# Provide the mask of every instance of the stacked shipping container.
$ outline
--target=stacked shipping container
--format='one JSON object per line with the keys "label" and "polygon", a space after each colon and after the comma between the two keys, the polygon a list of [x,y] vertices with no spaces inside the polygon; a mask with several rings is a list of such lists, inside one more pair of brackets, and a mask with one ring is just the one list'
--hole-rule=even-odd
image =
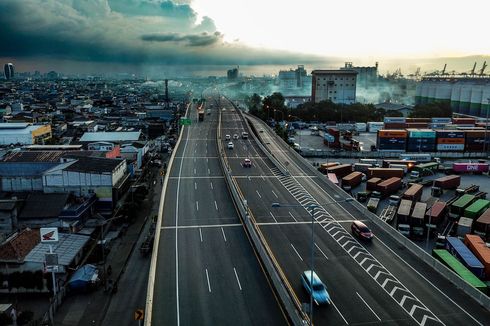
{"label": "stacked shipping container", "polygon": [[431,152],[435,151],[436,147],[436,132],[432,130],[428,129],[407,129],[408,133],[407,152]]}
{"label": "stacked shipping container", "polygon": [[[483,151],[484,148],[485,132],[484,130],[467,130],[466,133],[465,150],[468,151]],[[487,149],[490,144],[490,133],[487,133],[486,144]]]}
{"label": "stacked shipping container", "polygon": [[405,151],[406,145],[407,131],[403,130],[379,130],[377,138],[377,146],[378,150],[395,151]]}
{"label": "stacked shipping container", "polygon": [[439,151],[464,151],[465,147],[465,133],[466,132],[462,131],[437,130],[436,131],[437,144],[436,149]]}

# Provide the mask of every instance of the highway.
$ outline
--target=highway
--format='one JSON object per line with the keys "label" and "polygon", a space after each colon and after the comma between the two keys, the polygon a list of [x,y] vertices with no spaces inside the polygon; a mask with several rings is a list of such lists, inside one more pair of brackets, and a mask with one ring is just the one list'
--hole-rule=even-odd
{"label": "highway", "polygon": [[168,172],[168,184],[164,195],[162,224],[157,250],[154,286],[152,299],[151,324],[156,325],[284,325],[288,324],[244,230],[239,218],[225,182],[217,153],[216,135],[218,120],[218,108],[215,107],[210,115],[206,115],[203,122],[198,122],[195,109],[190,109],[191,125],[184,127],[180,143],[176,149],[174,160]]}
{"label": "highway", "polygon": [[[403,248],[374,224],[365,218],[349,203],[327,205],[315,210],[315,270],[326,284],[333,300],[332,306],[314,308],[314,325],[376,325],[490,325],[490,314],[464,293],[445,280],[418,258]],[[340,194],[332,190],[325,179],[314,174],[305,161],[291,155],[283,143],[278,141],[270,129],[258,121],[254,121],[258,135],[279,161],[286,165],[291,175],[285,177],[266,156],[252,138],[235,141],[235,148],[226,152],[233,175],[259,226],[296,295],[301,302],[309,302],[309,297],[302,287],[299,276],[310,265],[311,235],[311,218],[304,205],[317,205],[345,199],[348,194]],[[362,219],[376,233],[376,239],[369,244],[359,242],[350,235],[350,223],[356,219]],[[234,135],[246,130],[245,124],[237,111],[223,111],[222,133]],[[273,202],[285,203],[304,207],[270,208]],[[246,157],[252,160],[252,168],[243,168],[242,163]]]}

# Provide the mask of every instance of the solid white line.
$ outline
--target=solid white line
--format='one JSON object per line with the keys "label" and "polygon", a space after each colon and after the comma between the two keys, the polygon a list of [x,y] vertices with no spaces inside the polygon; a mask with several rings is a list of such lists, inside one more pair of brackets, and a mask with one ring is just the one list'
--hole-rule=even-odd
{"label": "solid white line", "polygon": [[262,197],[258,191],[257,189],[256,192],[260,199],[261,197],[262,199]]}
{"label": "solid white line", "polygon": [[199,205],[197,200],[196,203],[196,210],[199,211]]}
{"label": "solid white line", "polygon": [[194,158],[194,163],[196,163],[196,158]]}
{"label": "solid white line", "polygon": [[218,210],[217,202],[215,201],[214,200],[216,210]]}
{"label": "solid white line", "polygon": [[276,193],[272,190],[271,190],[275,197],[278,198],[279,198]]}
{"label": "solid white line", "polygon": [[210,173],[210,169],[208,167],[208,176]]}
{"label": "solid white line", "polygon": [[203,242],[203,238],[201,228],[199,228],[200,242]]}
{"label": "solid white line", "polygon": [[[184,229],[201,228],[207,228],[226,227],[235,227],[242,226],[242,224],[235,223],[237,224],[220,224],[208,225],[204,224],[200,225],[193,225],[183,226],[185,225],[179,226],[176,228],[180,229]],[[176,227],[174,226],[163,226],[165,227],[161,227],[161,229],[175,229]],[[312,223],[310,222],[304,222],[307,223]]]}
{"label": "solid white line", "polygon": [[271,211],[270,214],[276,223],[278,223],[277,219],[275,217]]}
{"label": "solid white line", "polygon": [[380,322],[382,320],[379,317],[374,311],[361,296],[357,291],[356,293],[358,296],[364,303],[375,316]]}
{"label": "solid white line", "polygon": [[236,270],[234,266],[233,270],[234,268],[234,271],[236,278],[240,291],[242,291],[242,289],[240,281]]}
{"label": "solid white line", "polygon": [[211,189],[215,189],[213,187],[213,183],[211,181],[210,184]]}
{"label": "solid white line", "polygon": [[226,236],[224,230],[222,226],[221,228],[222,234],[225,242],[227,242]]}
{"label": "solid white line", "polygon": [[196,170],[195,167],[193,171],[194,173],[195,174],[196,174]]}
{"label": "solid white line", "polygon": [[344,320],[345,324],[349,325],[349,324],[342,314],[334,303],[332,299],[331,302],[334,307],[339,314],[342,318]]}
{"label": "solid white line", "polygon": [[195,182],[194,186],[195,184],[195,190],[197,190],[197,183]]}
{"label": "solid white line", "polygon": [[208,271],[206,268],[205,273],[206,271],[206,276],[208,285],[208,289],[209,293],[211,293],[211,289],[209,277]]}
{"label": "solid white line", "polygon": [[302,261],[304,261],[302,257],[300,255],[296,249],[293,245],[292,243],[290,244],[293,249],[297,255],[300,259]]}
{"label": "solid white line", "polygon": [[317,244],[315,242],[315,247],[321,252],[324,257],[328,260],[328,257],[327,256]]}
{"label": "solid white line", "polygon": [[293,218],[295,222],[299,222],[297,220],[291,212],[289,212],[289,215]]}

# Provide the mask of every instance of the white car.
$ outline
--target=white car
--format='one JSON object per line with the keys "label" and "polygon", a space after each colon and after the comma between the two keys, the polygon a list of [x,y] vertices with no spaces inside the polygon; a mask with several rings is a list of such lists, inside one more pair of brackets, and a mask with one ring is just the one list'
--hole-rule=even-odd
{"label": "white car", "polygon": [[234,147],[234,146],[233,142],[230,141],[227,146],[229,150],[230,149],[233,149]]}
{"label": "white car", "polygon": [[231,138],[232,137],[228,134],[226,135],[225,136],[225,140],[230,140]]}

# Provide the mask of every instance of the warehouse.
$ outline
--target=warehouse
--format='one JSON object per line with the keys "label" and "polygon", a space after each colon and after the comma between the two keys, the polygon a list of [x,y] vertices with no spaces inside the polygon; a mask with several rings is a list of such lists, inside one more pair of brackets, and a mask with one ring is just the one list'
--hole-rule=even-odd
{"label": "warehouse", "polygon": [[0,123],[0,145],[6,145],[17,144],[24,145],[43,144],[52,137],[51,126],[49,125],[33,125],[26,123]]}

